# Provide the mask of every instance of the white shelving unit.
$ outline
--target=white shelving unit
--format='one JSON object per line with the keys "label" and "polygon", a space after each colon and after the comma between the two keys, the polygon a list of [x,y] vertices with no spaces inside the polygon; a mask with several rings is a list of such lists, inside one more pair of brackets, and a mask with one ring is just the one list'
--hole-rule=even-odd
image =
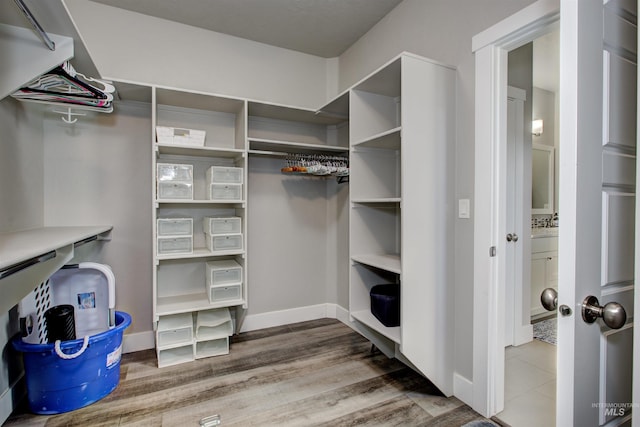
{"label": "white shelving unit", "polygon": [[[446,333],[452,321],[452,250],[453,162],[455,99],[455,70],[439,63],[409,54],[402,54],[354,86],[350,92],[350,308],[350,316],[359,330],[386,353],[408,361],[427,377],[445,394],[450,395],[453,390],[453,338]],[[398,327],[386,327],[371,313],[370,292],[373,286],[386,283],[399,284],[401,321]]]}
{"label": "white shelving unit", "polygon": [[[154,267],[153,276],[154,320],[158,326],[177,316],[196,316],[201,311],[224,308],[247,308],[247,259],[246,255],[247,239],[246,233],[247,203],[247,150],[246,146],[247,124],[247,114],[246,101],[201,93],[154,87],[152,93],[152,101],[154,197],[153,211],[154,237]],[[213,303],[209,301],[206,279],[206,263],[213,260],[234,260],[244,269],[240,298]],[[156,163],[187,164],[193,166],[193,199],[157,199],[155,188]],[[193,218],[193,251],[189,253],[157,254],[156,223],[157,218]],[[203,218],[216,216],[225,217],[239,217],[241,221],[242,246],[235,249],[213,251],[207,248],[203,226]],[[227,349],[220,349],[222,343],[198,342],[195,337],[187,343],[167,347],[157,346],[159,367],[191,361],[198,357],[228,353],[228,335],[224,344]],[[207,170],[212,166],[243,168],[241,197],[232,199],[210,199],[208,193]],[[202,130],[206,132],[204,146],[194,146],[181,143],[159,143],[155,141],[155,126]]]}

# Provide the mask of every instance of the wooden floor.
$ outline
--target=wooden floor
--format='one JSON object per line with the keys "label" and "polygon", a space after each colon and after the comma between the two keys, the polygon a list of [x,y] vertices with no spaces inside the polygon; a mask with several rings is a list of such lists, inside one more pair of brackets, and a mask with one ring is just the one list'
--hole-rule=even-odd
{"label": "wooden floor", "polygon": [[254,425],[301,426],[320,425],[343,426],[363,425],[430,426],[461,426],[472,421],[485,420],[457,399],[443,397],[431,383],[395,360],[390,360],[378,352],[372,354],[370,343],[339,321],[323,319],[241,334],[233,337],[230,354],[160,369],[156,367],[155,352],[151,350],[123,355],[121,366],[121,381],[116,390],[97,403],[69,413],[51,416],[32,415],[19,410],[8,419],[5,426],[197,426],[203,417],[219,413],[222,426],[249,426]]}

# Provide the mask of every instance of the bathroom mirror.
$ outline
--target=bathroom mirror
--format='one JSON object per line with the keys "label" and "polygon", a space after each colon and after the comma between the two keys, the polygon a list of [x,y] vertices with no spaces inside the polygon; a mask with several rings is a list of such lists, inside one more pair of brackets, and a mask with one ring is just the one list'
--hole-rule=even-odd
{"label": "bathroom mirror", "polygon": [[554,147],[533,143],[532,148],[532,214],[553,214],[554,186]]}

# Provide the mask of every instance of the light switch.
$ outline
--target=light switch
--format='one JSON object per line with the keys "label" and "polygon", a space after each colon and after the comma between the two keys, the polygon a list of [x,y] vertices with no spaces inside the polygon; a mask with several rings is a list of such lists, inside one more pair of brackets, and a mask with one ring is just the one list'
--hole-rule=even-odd
{"label": "light switch", "polygon": [[459,206],[458,208],[459,212],[458,214],[460,219],[469,219],[470,217],[470,200],[468,199],[459,199]]}

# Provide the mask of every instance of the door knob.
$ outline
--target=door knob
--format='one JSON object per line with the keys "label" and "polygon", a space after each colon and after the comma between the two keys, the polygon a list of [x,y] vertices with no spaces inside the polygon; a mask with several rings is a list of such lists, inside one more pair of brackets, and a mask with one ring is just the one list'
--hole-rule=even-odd
{"label": "door knob", "polygon": [[512,242],[516,242],[518,241],[518,237],[517,234],[513,233],[508,233],[506,237],[506,240],[509,242],[514,241]]}
{"label": "door knob", "polygon": [[545,288],[541,294],[540,300],[542,305],[546,310],[551,311],[555,311],[557,308],[558,296],[556,290],[552,288]]}
{"label": "door knob", "polygon": [[605,324],[612,329],[620,329],[626,322],[627,317],[625,309],[618,302],[610,302],[601,307],[597,298],[590,295],[585,298],[582,304],[582,317],[585,322],[590,323],[594,323],[598,318],[602,318]]}

